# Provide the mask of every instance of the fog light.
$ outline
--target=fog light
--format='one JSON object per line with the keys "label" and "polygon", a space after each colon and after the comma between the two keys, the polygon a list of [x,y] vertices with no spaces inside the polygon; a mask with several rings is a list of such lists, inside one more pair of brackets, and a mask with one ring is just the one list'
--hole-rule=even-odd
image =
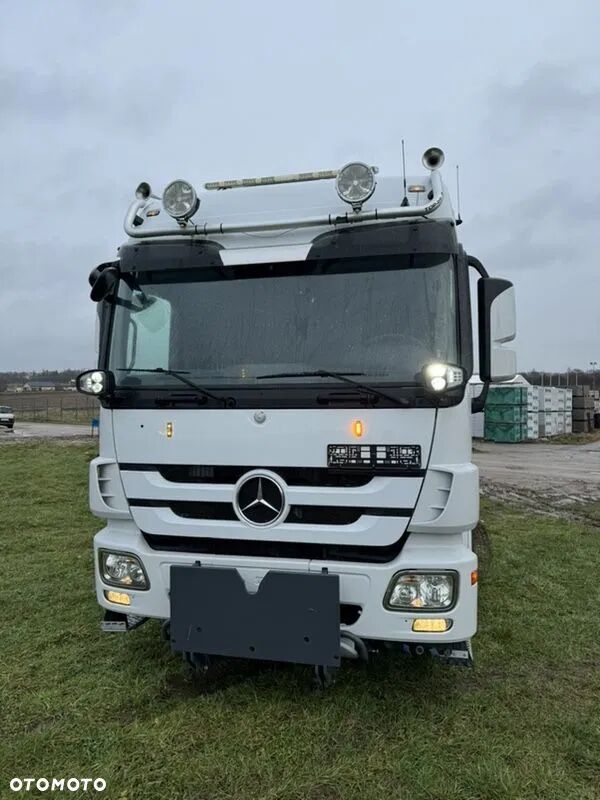
{"label": "fog light", "polygon": [[384,601],[384,606],[390,610],[400,610],[411,611],[420,610],[424,611],[438,609],[443,610],[451,608],[455,604],[457,581],[457,572],[426,572],[406,571],[396,574],[390,583]]}
{"label": "fog light", "polygon": [[106,590],[104,593],[106,599],[113,603],[124,605],[130,605],[131,601],[131,597],[127,593],[110,590]]}
{"label": "fog light", "polygon": [[423,618],[419,619],[415,619],[412,624],[412,632],[435,633],[440,633],[449,630],[452,624],[452,621],[447,619],[433,618]]}
{"label": "fog light", "polygon": [[99,554],[100,562],[100,572],[104,582],[116,586],[127,586],[137,589],[147,589],[149,585],[145,572],[139,559],[132,555],[121,553],[101,550]]}

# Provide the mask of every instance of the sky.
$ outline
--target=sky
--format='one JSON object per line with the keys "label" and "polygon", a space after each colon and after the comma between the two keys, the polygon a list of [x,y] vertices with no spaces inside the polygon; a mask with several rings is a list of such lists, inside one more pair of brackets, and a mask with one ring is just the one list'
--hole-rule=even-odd
{"label": "sky", "polygon": [[408,173],[419,172],[422,151],[434,144],[446,152],[445,178],[453,193],[455,164],[460,164],[462,226],[458,230],[465,249],[482,260],[492,275],[513,281],[517,293],[519,369],[587,368],[600,355],[600,2],[590,0],[486,3],[470,0],[409,4],[403,0],[303,0],[302,4],[267,0],[103,2],[94,3],[30,0],[20,3],[0,0],[0,175],[0,371],[91,367],[94,363],[94,306],[89,299],[88,273],[98,263],[113,259],[125,236],[121,224],[136,185],[144,179],[158,189],[179,176],[200,184],[207,180],[334,168],[356,158],[379,166],[381,173],[401,173],[401,138],[406,140]]}

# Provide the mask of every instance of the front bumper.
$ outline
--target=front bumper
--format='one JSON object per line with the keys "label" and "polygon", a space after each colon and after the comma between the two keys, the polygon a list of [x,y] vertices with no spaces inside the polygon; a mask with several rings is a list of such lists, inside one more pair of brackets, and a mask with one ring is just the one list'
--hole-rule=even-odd
{"label": "front bumper", "polygon": [[[383,564],[323,561],[296,559],[268,559],[248,557],[205,555],[156,551],[150,548],[133,522],[114,520],[97,534],[94,538],[97,600],[101,606],[112,611],[159,619],[170,619],[170,589],[171,569],[173,565],[193,565],[231,567],[237,569],[249,592],[254,593],[269,570],[296,572],[319,573],[326,567],[330,573],[339,576],[340,603],[360,607],[360,614],[354,623],[344,627],[360,638],[397,642],[455,642],[469,640],[477,630],[477,585],[471,583],[471,574],[477,567],[477,558],[470,548],[470,533],[451,535],[432,535],[416,533],[409,537],[399,556],[391,562]],[[458,597],[451,610],[443,612],[411,612],[387,610],[382,603],[390,582],[395,574],[404,569],[425,570],[455,570],[458,574]],[[151,588],[142,591],[123,588],[131,597],[131,605],[126,607],[107,601],[104,592],[115,588],[104,583],[99,573],[97,552],[99,548],[130,553],[142,560]],[[452,620],[452,627],[444,633],[420,633],[411,631],[413,620],[424,616],[428,618],[439,617]]]}

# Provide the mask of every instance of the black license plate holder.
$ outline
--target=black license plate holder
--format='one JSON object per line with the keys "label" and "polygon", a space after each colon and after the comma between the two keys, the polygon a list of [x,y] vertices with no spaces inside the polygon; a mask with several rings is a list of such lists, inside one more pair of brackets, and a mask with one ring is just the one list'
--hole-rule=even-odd
{"label": "black license plate holder", "polygon": [[248,592],[243,579],[235,568],[204,566],[172,565],[170,599],[171,607],[170,634],[172,650],[224,656],[319,665],[332,667],[340,665],[340,621],[339,576],[331,574],[269,570],[263,578],[255,594]]}

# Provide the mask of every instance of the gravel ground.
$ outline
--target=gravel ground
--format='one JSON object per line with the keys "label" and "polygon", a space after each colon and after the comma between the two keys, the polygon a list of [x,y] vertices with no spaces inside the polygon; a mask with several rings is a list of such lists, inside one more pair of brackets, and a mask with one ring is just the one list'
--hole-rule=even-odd
{"label": "gravel ground", "polygon": [[587,444],[500,444],[481,442],[475,443],[473,458],[480,470],[482,494],[494,499],[509,500],[530,506],[538,511],[569,516],[575,519],[582,519],[600,522],[598,511],[592,507],[600,504],[600,441]]}
{"label": "gravel ground", "polygon": [[89,425],[80,425],[56,423],[44,423],[22,422],[17,421],[12,432],[3,427],[0,427],[0,443],[5,443],[14,442],[25,439],[52,439],[56,438],[65,439],[81,439],[90,438],[90,433],[91,429]]}

